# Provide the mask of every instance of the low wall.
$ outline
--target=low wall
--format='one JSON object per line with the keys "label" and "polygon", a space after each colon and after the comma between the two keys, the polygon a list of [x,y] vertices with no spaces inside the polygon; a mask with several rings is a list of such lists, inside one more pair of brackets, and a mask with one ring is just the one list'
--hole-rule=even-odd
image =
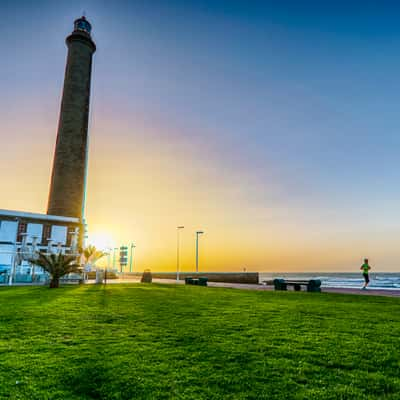
{"label": "low wall", "polygon": [[[115,272],[107,271],[107,279],[118,279],[118,276]],[[87,273],[87,279],[93,280],[96,279],[96,272],[94,271],[92,271]]]}
{"label": "low wall", "polygon": [[[210,282],[240,283],[253,284],[259,284],[259,272],[248,272],[228,273],[212,272],[196,273],[182,272],[179,274],[180,280],[184,280],[187,277],[207,277]],[[153,278],[158,279],[176,279],[176,273],[162,273],[152,272]],[[142,273],[123,273],[119,274],[119,279],[130,279],[134,278],[141,277]]]}

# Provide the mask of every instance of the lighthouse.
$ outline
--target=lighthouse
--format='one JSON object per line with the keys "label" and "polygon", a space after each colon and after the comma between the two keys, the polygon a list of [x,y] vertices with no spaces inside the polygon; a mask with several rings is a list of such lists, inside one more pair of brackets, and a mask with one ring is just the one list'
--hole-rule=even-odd
{"label": "lighthouse", "polygon": [[87,169],[88,141],[88,129],[90,94],[92,66],[92,59],[96,46],[91,36],[91,25],[84,16],[74,21],[74,30],[66,39],[68,50],[62,98],[53,164],[48,202],[47,214],[68,217],[78,218],[83,224],[85,201],[85,193]]}

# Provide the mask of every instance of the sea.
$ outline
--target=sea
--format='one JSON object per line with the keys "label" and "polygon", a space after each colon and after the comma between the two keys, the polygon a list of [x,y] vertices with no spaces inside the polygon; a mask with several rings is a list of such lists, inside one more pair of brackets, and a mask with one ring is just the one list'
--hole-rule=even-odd
{"label": "sea", "polygon": [[[321,287],[352,288],[360,288],[363,286],[364,280],[361,273],[260,273],[259,278],[260,282],[274,280],[272,279],[277,278],[307,280],[312,279],[321,279]],[[400,290],[400,273],[370,273],[370,282],[368,287],[372,289],[393,290]]]}

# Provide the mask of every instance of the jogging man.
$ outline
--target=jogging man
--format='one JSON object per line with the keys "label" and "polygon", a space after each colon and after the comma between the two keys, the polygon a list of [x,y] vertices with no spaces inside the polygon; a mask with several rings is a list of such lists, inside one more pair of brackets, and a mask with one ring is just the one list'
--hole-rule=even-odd
{"label": "jogging man", "polygon": [[369,271],[371,268],[368,263],[368,259],[364,259],[364,264],[359,268],[364,272],[362,272],[364,279],[365,282],[363,287],[361,288],[364,290],[366,290],[369,283]]}

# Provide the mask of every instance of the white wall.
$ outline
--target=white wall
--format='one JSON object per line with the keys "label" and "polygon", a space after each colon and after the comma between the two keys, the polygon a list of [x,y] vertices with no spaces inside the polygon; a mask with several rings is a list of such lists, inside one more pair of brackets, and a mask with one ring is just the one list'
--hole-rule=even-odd
{"label": "white wall", "polygon": [[16,221],[12,221],[2,220],[4,221],[0,221],[0,241],[10,242],[14,243],[16,239],[18,226],[18,222]]}

